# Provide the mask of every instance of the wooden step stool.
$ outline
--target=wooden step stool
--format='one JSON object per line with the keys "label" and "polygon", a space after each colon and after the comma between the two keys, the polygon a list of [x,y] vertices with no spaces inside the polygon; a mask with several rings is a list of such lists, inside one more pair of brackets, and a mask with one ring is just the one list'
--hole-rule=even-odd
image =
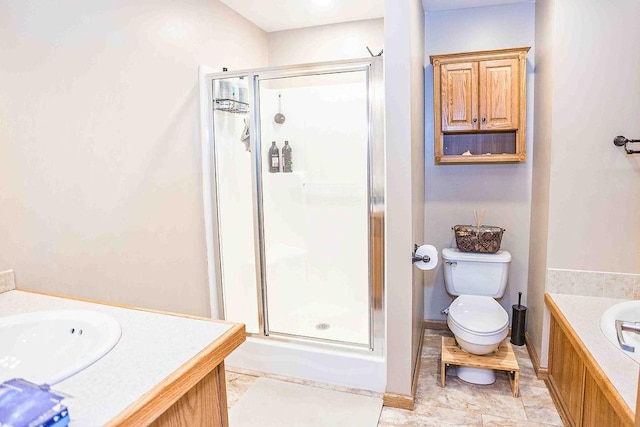
{"label": "wooden step stool", "polygon": [[519,370],[519,366],[512,348],[507,340],[503,341],[498,348],[493,354],[480,356],[471,354],[459,348],[454,337],[442,337],[441,366],[441,387],[445,388],[446,366],[450,365],[479,368],[483,368],[506,371],[511,385],[514,397],[518,397]]}

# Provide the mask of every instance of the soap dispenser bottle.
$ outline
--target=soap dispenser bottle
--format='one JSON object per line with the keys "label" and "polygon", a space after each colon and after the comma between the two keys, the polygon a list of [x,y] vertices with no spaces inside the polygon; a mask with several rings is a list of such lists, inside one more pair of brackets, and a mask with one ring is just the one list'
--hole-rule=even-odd
{"label": "soap dispenser bottle", "polygon": [[288,141],[285,141],[285,145],[282,149],[282,172],[292,172],[292,149],[290,146]]}
{"label": "soap dispenser bottle", "polygon": [[268,151],[269,167],[269,172],[273,173],[280,172],[280,156],[279,149],[276,145],[276,141],[272,141],[272,145]]}

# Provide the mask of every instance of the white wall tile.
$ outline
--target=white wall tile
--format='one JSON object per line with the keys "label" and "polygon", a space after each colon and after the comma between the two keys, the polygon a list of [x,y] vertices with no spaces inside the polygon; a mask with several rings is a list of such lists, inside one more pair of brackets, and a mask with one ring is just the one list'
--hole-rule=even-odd
{"label": "white wall tile", "polygon": [[548,269],[547,272],[547,282],[546,286],[547,292],[553,293],[570,294],[574,294],[575,272],[572,270]]}
{"label": "white wall tile", "polygon": [[578,295],[591,296],[604,296],[603,292],[604,282],[604,273],[600,272],[582,271],[576,271],[574,277],[575,278],[574,285],[574,293]]}
{"label": "white wall tile", "polygon": [[552,293],[569,294],[588,296],[598,296],[611,298],[630,299],[640,299],[640,274],[634,274],[562,269],[547,269],[546,292]]}
{"label": "white wall tile", "polygon": [[604,273],[604,282],[603,295],[607,297],[630,299],[633,299],[635,295],[635,290],[637,279],[640,275],[613,273]]}

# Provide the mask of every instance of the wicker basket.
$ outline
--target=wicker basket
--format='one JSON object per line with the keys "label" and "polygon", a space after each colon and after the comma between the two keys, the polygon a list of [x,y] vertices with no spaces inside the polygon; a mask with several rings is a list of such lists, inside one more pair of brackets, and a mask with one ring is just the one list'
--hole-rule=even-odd
{"label": "wicker basket", "polygon": [[457,225],[453,227],[457,248],[463,252],[490,253],[495,253],[500,249],[502,236],[505,230],[500,227],[490,226],[480,226],[479,232],[477,226],[465,225]]}

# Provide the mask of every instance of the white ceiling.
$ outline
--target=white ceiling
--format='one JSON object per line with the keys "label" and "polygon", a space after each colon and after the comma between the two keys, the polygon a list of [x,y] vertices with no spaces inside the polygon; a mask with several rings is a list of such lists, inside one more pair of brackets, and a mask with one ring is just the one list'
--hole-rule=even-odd
{"label": "white ceiling", "polygon": [[[384,0],[220,0],[225,4],[267,32],[361,20],[379,18],[384,16]],[[513,3],[531,2],[535,0],[422,0],[424,11],[435,11],[499,5]],[[392,2],[397,0],[385,0]]]}
{"label": "white ceiling", "polygon": [[267,32],[345,22],[368,19],[382,18],[384,13],[384,0],[220,0],[225,4]]}

